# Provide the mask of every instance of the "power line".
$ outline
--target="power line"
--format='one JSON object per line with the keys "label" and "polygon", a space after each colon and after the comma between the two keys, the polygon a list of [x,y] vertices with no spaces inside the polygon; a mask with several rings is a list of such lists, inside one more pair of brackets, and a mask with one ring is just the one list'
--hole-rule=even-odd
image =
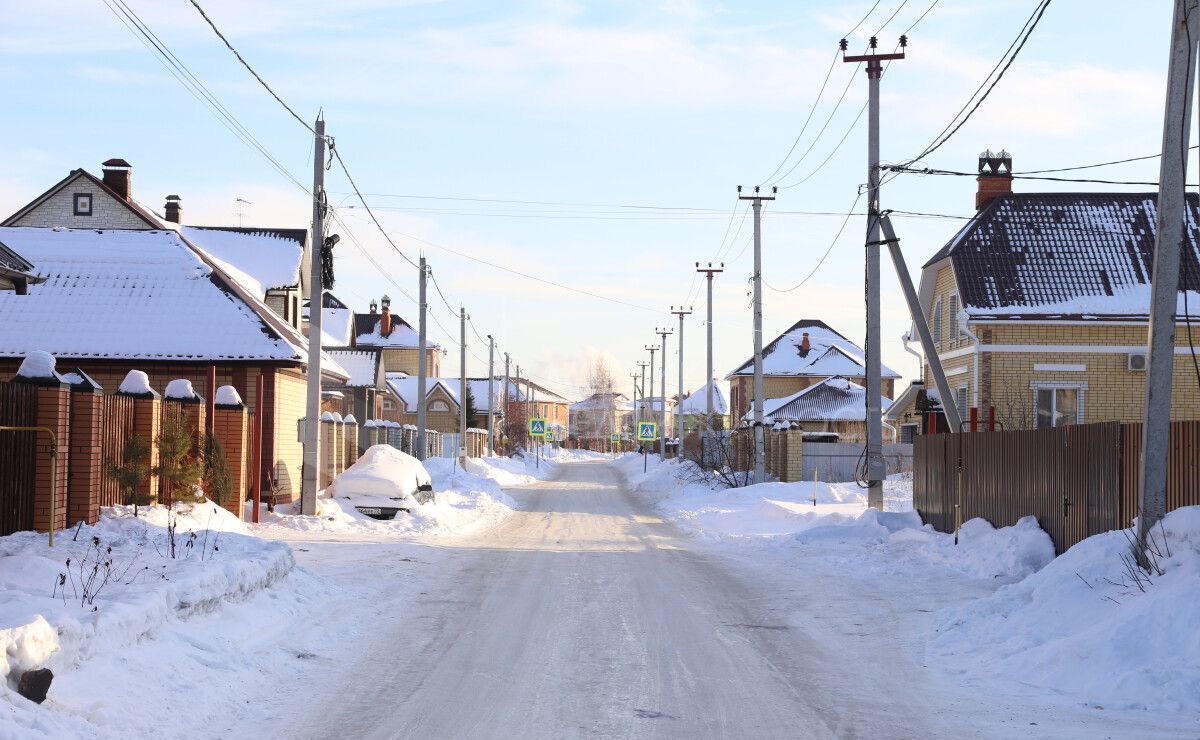
{"label": "power line", "polygon": [[933,0],[922,14],[904,31],[904,35],[906,35],[928,15],[934,8],[938,4],[940,0]]}
{"label": "power line", "polygon": [[[1157,159],[1161,157],[1161,153],[1155,154],[1097,163],[1040,170],[1028,170],[1015,173],[1021,175],[1039,174],[1081,170],[1122,164],[1153,159]],[[1188,150],[1194,150],[1200,147],[1200,145],[1192,145]]]}
{"label": "power line", "polygon": [[329,144],[330,151],[342,170],[355,193],[358,197],[364,208],[377,228],[394,250],[407,262],[412,266],[419,269],[418,265],[401,250],[395,243],[379,221],[366,201],[350,173],[331,137]]}
{"label": "power line", "polygon": [[878,36],[905,6],[909,0],[903,0],[892,14],[879,28],[872,36]]}
{"label": "power line", "polygon": [[[1024,175],[1014,174],[1010,176],[1014,179],[1063,182],[1123,185],[1140,185],[1157,187],[1161,184],[1156,181],[1139,181],[1086,178],[1071,178],[1036,175]],[[898,173],[907,173],[925,175],[973,177],[978,177],[978,173],[927,168],[914,168],[901,165],[885,165],[880,168]],[[1195,184],[1187,184],[1192,187]]]}
{"label": "power line", "polygon": [[215,24],[196,0],[190,0],[191,4],[199,13],[213,31],[234,55],[242,65],[260,84],[293,118],[310,132],[315,134],[313,127],[297,114],[294,109],[285,102],[242,56]]}
{"label": "power line", "polygon": [[819,270],[833,250],[849,222],[855,214],[854,210],[863,195],[860,191],[846,214],[846,216],[830,244],[816,264],[809,273],[794,286],[787,288],[778,288],[772,285],[764,279],[764,284],[774,292],[783,293],[795,291],[804,285]]}

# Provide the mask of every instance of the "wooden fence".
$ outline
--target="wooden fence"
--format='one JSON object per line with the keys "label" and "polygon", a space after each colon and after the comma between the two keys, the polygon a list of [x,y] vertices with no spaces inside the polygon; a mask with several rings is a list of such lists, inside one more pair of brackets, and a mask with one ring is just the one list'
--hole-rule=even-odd
{"label": "wooden fence", "polygon": [[125,443],[135,434],[134,398],[128,396],[112,395],[102,395],[101,399],[100,428],[100,450],[101,470],[98,479],[98,505],[102,507],[116,506],[124,503],[125,494],[120,489],[115,478],[107,474],[110,465],[122,463]]}
{"label": "wooden fence", "polygon": [[[0,536],[32,528],[34,511],[37,432],[0,431]],[[0,383],[0,426],[37,426],[37,398],[35,385]]]}
{"label": "wooden fence", "polygon": [[[1088,536],[1129,526],[1136,515],[1141,425],[1106,422],[1045,429],[979,433],[919,435],[914,442],[914,508],[938,531],[951,532],[964,521],[980,516],[998,527],[1011,525],[1024,516],[1034,515],[1060,553]],[[1200,502],[1200,422],[1173,422],[1167,510]]]}

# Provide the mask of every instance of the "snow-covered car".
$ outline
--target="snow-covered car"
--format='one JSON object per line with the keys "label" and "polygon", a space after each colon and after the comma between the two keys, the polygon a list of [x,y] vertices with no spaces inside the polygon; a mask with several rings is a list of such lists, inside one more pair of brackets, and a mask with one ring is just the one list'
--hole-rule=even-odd
{"label": "snow-covered car", "polygon": [[352,466],[338,475],[329,487],[329,496],[346,500],[360,513],[378,519],[392,519],[401,511],[410,512],[422,502],[431,498],[432,478],[419,460],[389,445],[373,445]]}

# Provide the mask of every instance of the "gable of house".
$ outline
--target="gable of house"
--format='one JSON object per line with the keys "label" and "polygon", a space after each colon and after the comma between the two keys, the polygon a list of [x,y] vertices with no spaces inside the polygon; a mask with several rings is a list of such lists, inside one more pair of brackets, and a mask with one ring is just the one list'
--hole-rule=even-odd
{"label": "gable of house", "polygon": [[[122,197],[101,180],[82,169],[72,171],[56,184],[1,222],[0,226],[126,229],[142,230],[163,228],[162,221],[130,198]],[[76,196],[87,197],[87,211],[81,211]]]}
{"label": "gable of house", "polygon": [[[865,375],[864,352],[860,347],[820,320],[801,319],[763,348],[763,376],[781,376],[828,377],[834,375]],[[753,357],[727,375],[726,379],[753,374]],[[898,374],[884,366],[881,373],[883,378],[899,378]],[[808,347],[804,346],[805,334],[808,338]]]}

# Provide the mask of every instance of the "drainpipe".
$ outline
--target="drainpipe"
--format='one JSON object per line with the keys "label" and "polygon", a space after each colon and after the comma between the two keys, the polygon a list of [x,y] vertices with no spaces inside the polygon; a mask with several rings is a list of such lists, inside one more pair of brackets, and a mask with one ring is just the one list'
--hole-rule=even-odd
{"label": "drainpipe", "polygon": [[909,331],[905,331],[901,337],[902,343],[905,351],[917,358],[918,364],[918,373],[922,382],[924,379],[924,358],[921,353],[911,348],[910,344],[913,340]]}
{"label": "drainpipe", "polygon": [[979,405],[979,375],[980,353],[980,342],[978,336],[969,328],[968,321],[969,317],[965,310],[960,310],[956,318],[959,330],[969,338],[973,343],[973,404],[977,409]]}

